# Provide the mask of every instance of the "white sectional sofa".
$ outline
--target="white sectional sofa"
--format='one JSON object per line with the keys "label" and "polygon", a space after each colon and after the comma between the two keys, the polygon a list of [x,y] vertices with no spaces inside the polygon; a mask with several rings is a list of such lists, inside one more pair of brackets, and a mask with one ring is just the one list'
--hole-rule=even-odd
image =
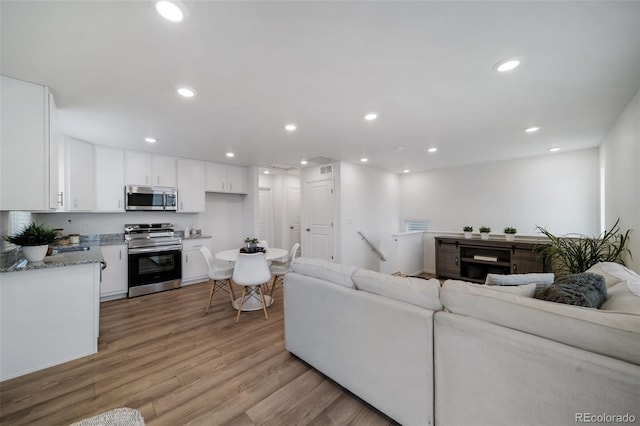
{"label": "white sectional sofa", "polygon": [[316,259],[297,258],[285,279],[284,300],[286,349],[401,424],[408,426],[493,425],[570,425],[582,423],[611,424],[625,416],[640,423],[640,297],[625,291],[626,283],[611,275],[606,276],[610,298],[600,310],[563,305],[530,298],[534,287],[501,289],[458,281],[446,281],[441,289],[438,280],[405,279]]}

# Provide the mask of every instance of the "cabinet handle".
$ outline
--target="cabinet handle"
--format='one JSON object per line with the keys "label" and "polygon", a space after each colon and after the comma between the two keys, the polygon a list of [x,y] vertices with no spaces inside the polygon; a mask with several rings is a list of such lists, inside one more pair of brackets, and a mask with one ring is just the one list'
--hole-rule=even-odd
{"label": "cabinet handle", "polygon": [[121,201],[119,198],[118,203],[118,209],[122,208],[121,207]]}
{"label": "cabinet handle", "polygon": [[183,207],[183,203],[181,200],[180,205],[180,210],[181,210],[185,209]]}
{"label": "cabinet handle", "polygon": [[119,253],[119,260],[122,260],[122,251],[120,248]]}
{"label": "cabinet handle", "polygon": [[221,184],[222,189],[224,190],[224,185],[225,185],[223,181]]}
{"label": "cabinet handle", "polygon": [[76,197],[74,200],[73,206],[75,207],[73,208],[78,208],[78,201]]}
{"label": "cabinet handle", "polygon": [[188,254],[185,254],[185,263],[189,263],[187,262],[189,261]]}
{"label": "cabinet handle", "polygon": [[458,261],[458,257],[456,257],[455,260],[455,265],[458,265],[459,259]]}
{"label": "cabinet handle", "polygon": [[158,186],[160,184],[160,180],[158,175],[157,177],[157,182]]}
{"label": "cabinet handle", "polygon": [[517,264],[514,263],[512,269],[513,267],[513,271],[514,273],[517,272]]}
{"label": "cabinet handle", "polygon": [[58,204],[61,206],[65,205],[63,203],[64,198],[63,197],[63,192],[60,192],[58,195],[59,199]]}
{"label": "cabinet handle", "polygon": [[229,183],[229,189],[232,190],[233,190],[232,185],[232,183]]}

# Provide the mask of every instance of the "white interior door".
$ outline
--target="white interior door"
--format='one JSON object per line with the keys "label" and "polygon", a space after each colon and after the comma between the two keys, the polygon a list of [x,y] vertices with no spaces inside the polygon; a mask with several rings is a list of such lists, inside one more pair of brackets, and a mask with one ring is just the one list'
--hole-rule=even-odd
{"label": "white interior door", "polygon": [[293,244],[301,242],[301,212],[300,207],[301,203],[300,194],[300,187],[287,187],[287,208],[288,230],[288,248],[293,246]]}
{"label": "white interior door", "polygon": [[263,188],[259,188],[258,207],[258,234],[257,238],[260,240],[266,240],[271,245],[273,245],[272,233],[273,227],[273,194],[270,188]]}
{"label": "white interior door", "polygon": [[303,208],[304,213],[303,222],[305,236],[303,249],[304,256],[309,257],[333,260],[333,178],[324,180],[305,183],[305,204]]}

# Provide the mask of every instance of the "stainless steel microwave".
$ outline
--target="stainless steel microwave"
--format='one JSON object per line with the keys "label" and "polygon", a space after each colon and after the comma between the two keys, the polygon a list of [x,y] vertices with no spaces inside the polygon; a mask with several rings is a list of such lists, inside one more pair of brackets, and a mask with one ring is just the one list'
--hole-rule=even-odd
{"label": "stainless steel microwave", "polygon": [[177,211],[177,189],[172,187],[126,185],[125,188],[125,210]]}

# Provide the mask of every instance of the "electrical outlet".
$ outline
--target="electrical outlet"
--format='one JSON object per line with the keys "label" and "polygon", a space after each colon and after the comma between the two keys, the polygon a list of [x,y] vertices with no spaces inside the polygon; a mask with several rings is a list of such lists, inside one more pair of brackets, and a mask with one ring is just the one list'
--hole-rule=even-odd
{"label": "electrical outlet", "polygon": [[85,230],[85,231],[89,229],[89,225],[87,221],[84,221],[83,224],[83,230]]}

